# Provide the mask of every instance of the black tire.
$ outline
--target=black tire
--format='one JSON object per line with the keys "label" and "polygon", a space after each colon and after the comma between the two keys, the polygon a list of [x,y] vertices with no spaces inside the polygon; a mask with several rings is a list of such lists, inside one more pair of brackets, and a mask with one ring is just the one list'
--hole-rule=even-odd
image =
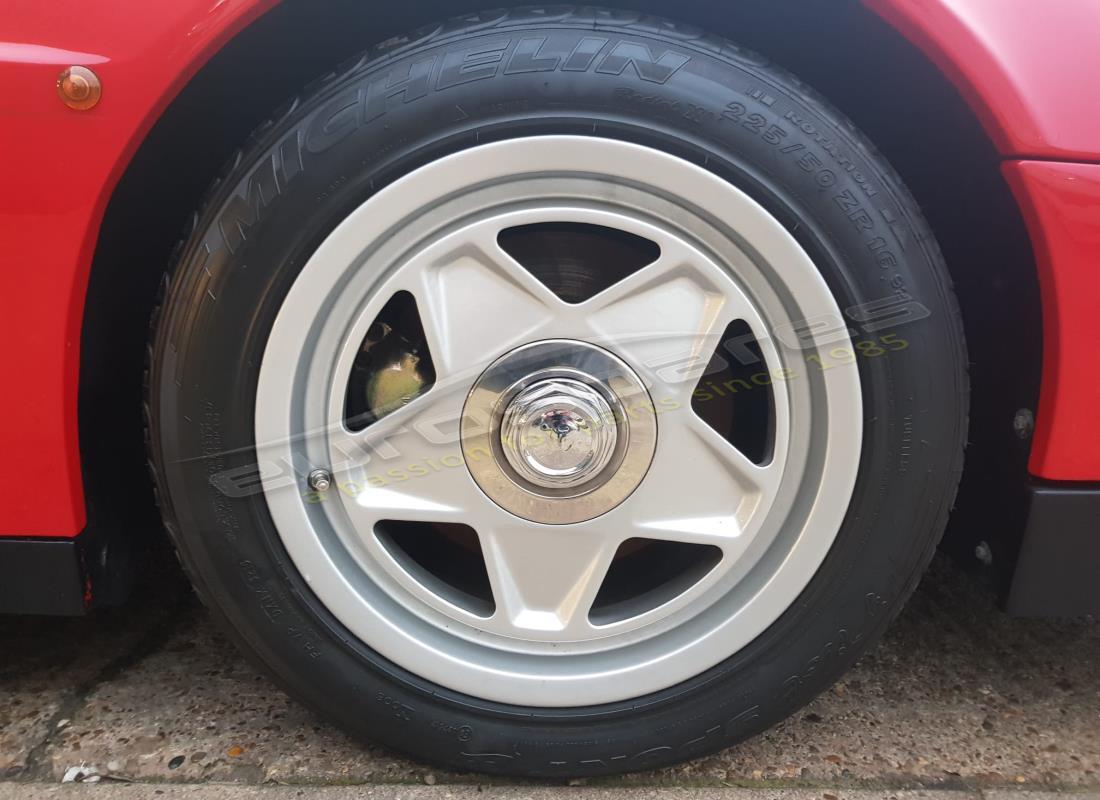
{"label": "black tire", "polygon": [[[151,456],[167,525],[196,590],[246,650],[298,699],[348,731],[450,768],[529,776],[587,776],[655,767],[708,754],[767,729],[826,688],[877,639],[915,587],[942,533],[961,471],[968,396],[962,326],[944,263],[917,206],[887,163],[840,113],[792,76],[723,40],[637,13],[555,8],[481,14],[440,25],[371,51],[343,73],[330,76],[258,131],[200,210],[173,271],[152,343],[149,408]],[[339,221],[373,192],[419,165],[480,142],[538,133],[570,133],[632,140],[684,157],[735,183],[784,223],[813,257],[843,308],[904,293],[932,313],[904,328],[904,353],[860,360],[866,425],[859,480],[847,517],[828,557],[798,601],[753,644],[693,679],[657,694],[605,706],[570,709],[509,707],[455,694],[388,663],[344,630],[308,589],[280,544],[262,495],[227,497],[208,479],[214,473],[254,464],[253,409],[260,357],[280,304],[312,250]],[[516,42],[546,39],[552,52],[568,52],[584,37],[607,40],[599,57],[542,72],[551,59],[517,68]],[[365,89],[381,75],[407,76],[433,56],[443,69],[383,103]],[[485,44],[502,44],[504,56],[462,73],[448,69]]]}

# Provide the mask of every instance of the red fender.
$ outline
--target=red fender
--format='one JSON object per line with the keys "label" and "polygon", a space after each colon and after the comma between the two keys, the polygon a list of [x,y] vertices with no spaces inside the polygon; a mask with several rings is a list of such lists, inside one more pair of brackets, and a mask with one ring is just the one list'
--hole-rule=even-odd
{"label": "red fender", "polygon": [[[83,529],[85,518],[77,425],[80,334],[89,271],[103,213],[117,183],[149,129],[192,75],[235,34],[274,4],[276,0],[110,0],[61,6],[36,0],[6,0],[0,27],[0,111],[4,186],[0,196],[0,240],[3,244],[3,287],[0,293],[0,352],[7,377],[0,399],[0,535],[73,537]],[[103,84],[101,102],[89,111],[71,111],[59,99],[54,86],[61,70],[74,64],[92,68]]]}
{"label": "red fender", "polygon": [[1030,0],[863,0],[868,6],[926,54],[954,83],[976,113],[1000,153],[1006,157],[1026,157],[1072,161],[1100,161],[1100,106],[1094,101],[1096,76],[1100,75],[1100,51],[1096,39],[1100,28],[1100,5],[1090,0],[1063,0],[1040,4]]}
{"label": "red fender", "polygon": [[1100,309],[1100,165],[1039,162],[1100,162],[1100,105],[1094,101],[1100,61],[1097,33],[1100,29],[1100,5],[1090,0],[1063,0],[1053,3],[1035,3],[1030,0],[865,0],[867,5],[914,43],[952,80],[975,111],[1001,154],[1008,160],[1003,168],[1027,222],[1038,266],[1043,308],[1043,379],[1029,470],[1039,478],[1072,481],[1100,481],[1100,448],[1096,448],[1095,410],[1100,404],[1100,351],[1095,346]]}

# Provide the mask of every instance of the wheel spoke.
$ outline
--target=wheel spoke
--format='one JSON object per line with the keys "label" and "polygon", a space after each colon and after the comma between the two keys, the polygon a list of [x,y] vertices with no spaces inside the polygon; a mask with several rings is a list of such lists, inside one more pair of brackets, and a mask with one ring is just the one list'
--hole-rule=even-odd
{"label": "wheel spoke", "polygon": [[422,322],[438,375],[462,375],[479,372],[494,358],[514,347],[538,337],[540,330],[550,325],[565,305],[558,297],[501,249],[497,242],[499,225],[481,224],[472,226],[444,240],[423,263],[414,292],[420,301]]}
{"label": "wheel spoke", "polygon": [[658,261],[592,298],[584,306],[586,323],[594,341],[626,359],[649,384],[655,401],[690,403],[690,395],[705,370],[727,325],[736,319],[750,316],[750,304],[735,284],[700,255],[673,245],[665,249]]}
{"label": "wheel spoke", "polygon": [[425,395],[355,434],[342,430],[332,435],[332,447],[343,467],[336,470],[337,484],[345,498],[344,504],[359,533],[367,533],[379,520],[390,519],[432,522],[461,521],[479,495],[462,458],[458,432],[467,383],[435,386]]}
{"label": "wheel spoke", "polygon": [[494,628],[519,637],[535,632],[561,634],[556,638],[567,638],[571,634],[582,636],[591,630],[588,613],[617,549],[608,539],[582,527],[527,524],[517,521],[479,531],[488,572],[497,606]]}
{"label": "wheel spoke", "polygon": [[743,549],[751,538],[749,524],[758,505],[773,496],[778,482],[778,465],[761,466],[752,462],[689,409],[682,409],[663,415],[656,456],[648,474],[633,498],[629,512],[633,524],[651,538],[719,546],[729,557]]}

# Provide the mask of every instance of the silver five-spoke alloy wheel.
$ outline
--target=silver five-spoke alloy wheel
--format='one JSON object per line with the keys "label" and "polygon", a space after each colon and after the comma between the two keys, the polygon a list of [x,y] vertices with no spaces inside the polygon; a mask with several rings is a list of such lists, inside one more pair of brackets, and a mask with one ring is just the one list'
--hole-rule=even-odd
{"label": "silver five-spoke alloy wheel", "polygon": [[[544,135],[476,146],[425,165],[376,193],[335,228],[305,265],[280,310],[264,352],[256,399],[255,430],[261,464],[293,465],[299,481],[266,480],[264,495],[282,543],[316,596],[350,633],[388,660],[447,689],[490,701],[542,707],[586,706],[639,697],[687,680],[742,649],[790,607],[821,565],[845,517],[861,458],[862,405],[858,367],[850,362],[825,363],[821,356],[850,342],[836,301],[812,260],[780,222],[741,190],[690,162],[645,146],[594,137]],[[656,244],[657,259],[580,303],[563,300],[499,246],[501,231],[544,223],[577,223],[621,231]],[[429,388],[360,430],[347,424],[344,398],[359,346],[387,301],[403,291],[414,297],[435,373]],[[768,456],[751,459],[704,420],[693,406],[694,393],[715,357],[736,357],[722,348],[724,331],[738,320],[750,329],[764,361],[759,370],[772,395]],[[475,530],[492,594],[488,607],[467,604],[387,546],[381,528],[393,521],[464,525]],[[591,610],[619,549],[631,539],[708,546],[716,555],[703,572],[602,615]],[[306,477],[318,468],[334,475],[328,492],[312,491]]]}

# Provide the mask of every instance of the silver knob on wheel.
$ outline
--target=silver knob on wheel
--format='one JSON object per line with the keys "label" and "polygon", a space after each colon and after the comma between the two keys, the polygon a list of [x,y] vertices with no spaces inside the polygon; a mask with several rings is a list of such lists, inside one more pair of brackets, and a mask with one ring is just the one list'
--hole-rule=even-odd
{"label": "silver knob on wheel", "polygon": [[618,433],[615,416],[610,405],[600,392],[580,381],[556,377],[538,382],[521,391],[506,408],[501,425],[501,445],[507,461],[520,476],[538,486],[549,488],[569,488],[579,486],[599,474],[610,462],[615,450]]}

